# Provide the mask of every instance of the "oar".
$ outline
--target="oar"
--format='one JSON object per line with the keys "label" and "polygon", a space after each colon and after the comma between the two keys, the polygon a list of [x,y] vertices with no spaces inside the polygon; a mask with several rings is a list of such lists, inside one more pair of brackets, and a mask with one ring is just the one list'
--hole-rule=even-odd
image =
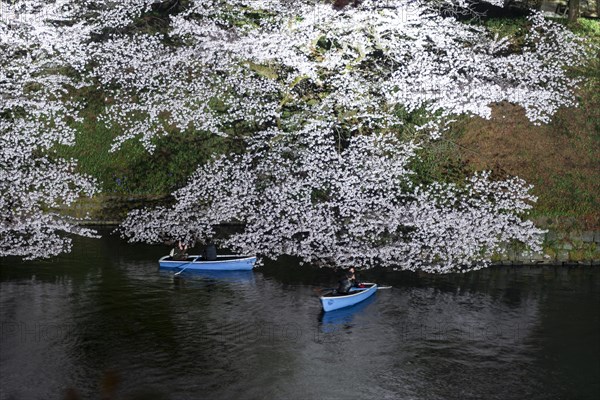
{"label": "oar", "polygon": [[[378,284],[377,289],[378,290],[391,289],[394,287],[390,286],[379,286]],[[361,282],[363,284],[368,285],[372,285],[375,283],[365,282]]]}
{"label": "oar", "polygon": [[[337,289],[335,288],[314,288],[313,291],[322,293],[326,291],[332,291]],[[392,289],[394,287],[390,286],[379,286],[378,284],[377,289],[378,290]],[[365,282],[361,282],[362,284],[369,285],[373,285],[374,283]]]}
{"label": "oar", "polygon": [[185,270],[201,256],[199,256],[195,258],[192,261],[187,263],[187,266],[182,269],[174,274],[174,276],[178,276],[180,274]]}

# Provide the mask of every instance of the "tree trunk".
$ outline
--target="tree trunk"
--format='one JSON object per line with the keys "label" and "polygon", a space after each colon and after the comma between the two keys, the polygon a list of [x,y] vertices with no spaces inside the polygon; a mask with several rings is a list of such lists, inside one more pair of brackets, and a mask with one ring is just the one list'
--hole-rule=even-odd
{"label": "tree trunk", "polygon": [[569,0],[568,7],[568,21],[571,22],[576,22],[577,18],[579,17],[580,1],[581,0]]}

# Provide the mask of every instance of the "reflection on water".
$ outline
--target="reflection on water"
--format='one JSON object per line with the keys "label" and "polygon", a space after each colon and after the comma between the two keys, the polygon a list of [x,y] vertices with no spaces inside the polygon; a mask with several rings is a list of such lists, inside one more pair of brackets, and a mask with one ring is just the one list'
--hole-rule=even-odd
{"label": "reflection on water", "polygon": [[172,277],[174,281],[181,285],[198,284],[240,283],[254,284],[255,280],[255,273],[252,271],[208,271],[186,270],[176,276],[176,271],[160,269],[159,272],[162,275]]}
{"label": "reflection on water", "polygon": [[100,240],[81,240],[75,253],[50,262],[16,264],[2,259],[0,270],[0,384],[0,399],[60,398],[72,387],[84,398],[99,397],[103,379],[118,383],[117,399],[150,392],[149,398],[318,398],[507,399],[596,398],[599,393],[600,326],[597,310],[600,303],[600,270],[588,268],[495,268],[462,275],[436,276],[380,270],[363,272],[362,279],[392,286],[356,306],[323,314],[318,299],[318,287],[329,287],[338,280],[331,270],[302,268],[290,260],[267,264],[258,270],[240,273],[184,272],[178,277],[159,271],[157,261],[165,249],[146,246],[130,246],[110,237]]}

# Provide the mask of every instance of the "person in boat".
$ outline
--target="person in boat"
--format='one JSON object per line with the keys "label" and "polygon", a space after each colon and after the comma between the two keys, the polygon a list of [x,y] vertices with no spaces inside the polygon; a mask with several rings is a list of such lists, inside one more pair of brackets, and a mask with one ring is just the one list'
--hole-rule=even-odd
{"label": "person in boat", "polygon": [[186,244],[181,241],[179,241],[177,246],[172,249],[170,254],[172,259],[175,260],[186,260],[188,257],[187,251],[188,247],[187,244]]}
{"label": "person in boat", "polygon": [[348,294],[352,287],[359,287],[359,282],[357,281],[355,267],[350,267],[344,274],[342,278],[339,282],[339,285],[337,289],[337,293],[342,294]]}
{"label": "person in boat", "polygon": [[207,245],[205,247],[202,256],[203,259],[207,261],[213,261],[217,260],[217,252],[215,244],[211,241],[209,241]]}

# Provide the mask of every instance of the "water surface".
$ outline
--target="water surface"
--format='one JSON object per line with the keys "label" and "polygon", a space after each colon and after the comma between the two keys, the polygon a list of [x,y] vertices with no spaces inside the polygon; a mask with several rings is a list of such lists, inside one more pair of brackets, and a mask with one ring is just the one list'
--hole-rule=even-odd
{"label": "water surface", "polygon": [[318,298],[319,289],[336,284],[336,274],[330,270],[302,267],[292,260],[280,260],[248,273],[195,274],[184,272],[179,279],[157,269],[157,261],[167,248],[126,244],[111,236],[98,240],[79,239],[73,253],[47,262],[24,263],[0,260],[0,399],[41,399],[64,398],[68,390],[75,391],[83,398],[98,398],[111,387],[117,387],[116,398],[213,399],[361,399],[600,399],[600,268],[520,267],[493,268],[461,275],[436,276],[380,270],[362,272],[363,279],[393,286],[356,307],[322,314]]}

